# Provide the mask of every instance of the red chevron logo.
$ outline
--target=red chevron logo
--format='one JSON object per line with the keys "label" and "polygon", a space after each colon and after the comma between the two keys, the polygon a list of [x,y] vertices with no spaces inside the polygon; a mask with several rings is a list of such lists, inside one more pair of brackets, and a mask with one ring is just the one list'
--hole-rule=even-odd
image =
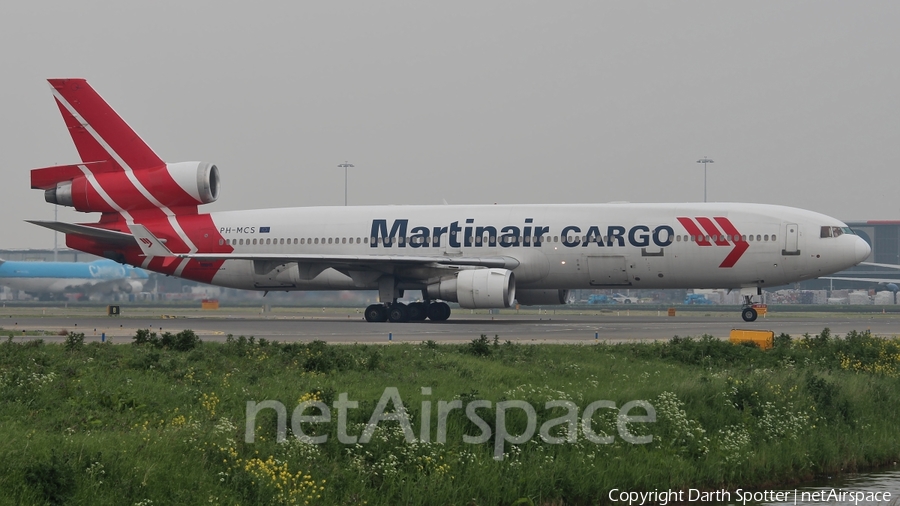
{"label": "red chevron logo", "polygon": [[696,237],[695,242],[700,246],[735,246],[718,267],[723,268],[729,268],[733,267],[749,247],[749,243],[744,239],[740,233],[726,217],[716,217],[712,219],[705,217],[697,217],[693,219],[686,217],[678,217],[677,219],[689,234]]}

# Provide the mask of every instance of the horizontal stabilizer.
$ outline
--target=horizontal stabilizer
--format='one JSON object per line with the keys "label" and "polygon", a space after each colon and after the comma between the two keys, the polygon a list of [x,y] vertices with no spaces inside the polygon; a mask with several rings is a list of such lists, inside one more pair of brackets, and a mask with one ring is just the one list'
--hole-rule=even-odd
{"label": "horizontal stabilizer", "polygon": [[26,220],[27,222],[66,234],[77,235],[94,239],[99,239],[105,242],[123,245],[133,245],[135,239],[131,234],[87,225],[74,224],[50,221],[30,220]]}
{"label": "horizontal stabilizer", "polygon": [[139,224],[131,224],[129,227],[144,255],[149,258],[156,257],[173,257],[174,255],[163,243],[144,226]]}
{"label": "horizontal stabilizer", "polygon": [[82,167],[86,168],[89,167],[92,173],[96,174],[104,172],[111,172],[116,170],[116,166],[108,161],[101,161],[97,162],[90,162],[79,164],[56,166],[33,169],[31,171],[31,188],[45,190],[55,188],[58,183],[71,180],[84,174]]}

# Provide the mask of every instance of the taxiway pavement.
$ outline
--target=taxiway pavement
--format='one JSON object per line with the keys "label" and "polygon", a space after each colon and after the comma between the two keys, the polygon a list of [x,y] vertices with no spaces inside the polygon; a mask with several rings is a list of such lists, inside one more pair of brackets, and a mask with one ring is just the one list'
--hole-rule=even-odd
{"label": "taxiway pavement", "polygon": [[543,343],[573,343],[666,340],[676,336],[700,336],[706,334],[725,339],[734,328],[768,330],[798,337],[806,333],[815,335],[827,327],[834,333],[842,335],[852,330],[872,332],[884,336],[900,335],[900,315],[864,314],[804,313],[762,318],[752,323],[744,323],[737,312],[702,316],[694,314],[669,317],[663,314],[586,314],[508,315],[467,314],[458,310],[447,322],[395,323],[366,323],[355,310],[285,314],[260,314],[230,313],[226,310],[211,314],[192,312],[171,315],[163,314],[166,310],[143,311],[138,314],[115,317],[99,316],[88,313],[59,314],[4,308],[0,313],[0,336],[14,335],[18,339],[35,338],[22,335],[42,331],[51,335],[41,337],[47,341],[62,341],[63,330],[83,332],[87,341],[98,340],[104,335],[118,343],[129,342],[137,329],[150,329],[157,332],[177,332],[190,328],[204,340],[224,341],[228,335],[262,338],[284,342],[322,340],[335,343],[436,342],[466,342],[484,334],[491,338],[496,335],[503,341]]}

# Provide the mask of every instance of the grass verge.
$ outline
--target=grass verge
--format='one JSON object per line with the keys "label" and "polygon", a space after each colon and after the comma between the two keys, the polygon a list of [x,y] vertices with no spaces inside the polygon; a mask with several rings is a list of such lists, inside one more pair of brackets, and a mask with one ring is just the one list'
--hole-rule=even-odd
{"label": "grass verge", "polygon": [[[140,331],[133,345],[85,344],[75,335],[60,346],[37,341],[0,343],[0,504],[163,504],[511,504],[524,497],[536,504],[592,504],[606,502],[609,490],[700,489],[772,487],[832,472],[848,472],[896,461],[900,455],[900,426],[894,420],[900,401],[900,341],[854,332],[837,339],[826,329],[817,336],[779,336],[774,350],[732,345],[710,337],[676,338],[663,344],[521,345],[483,337],[463,345],[328,345],[322,342],[282,344],[239,337],[222,344],[201,343],[190,331],[159,336]],[[260,409],[247,437],[248,400],[258,403],[275,400],[286,408],[286,438],[280,442],[277,410]],[[329,407],[330,421],[292,423],[293,410],[302,403]],[[619,409],[635,400],[647,401],[656,415],[653,422],[621,418]],[[373,413],[409,422],[409,435],[399,421],[381,421],[367,443],[341,443],[340,437],[362,437]],[[326,440],[322,445],[299,441],[295,429]],[[638,417],[652,414],[639,406],[623,414]],[[533,425],[522,406],[520,400],[535,408]],[[627,437],[653,437],[647,444],[632,444]],[[299,414],[322,415],[322,410],[312,407]],[[338,409],[344,394],[353,407]],[[385,410],[378,405],[393,395]],[[508,438],[496,435],[505,426]]]}

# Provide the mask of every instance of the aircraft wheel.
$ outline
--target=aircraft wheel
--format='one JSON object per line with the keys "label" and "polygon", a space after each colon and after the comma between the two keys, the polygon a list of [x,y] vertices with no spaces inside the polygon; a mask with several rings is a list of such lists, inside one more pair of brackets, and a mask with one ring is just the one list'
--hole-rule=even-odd
{"label": "aircraft wheel", "polygon": [[742,317],[744,321],[748,322],[752,322],[756,320],[758,315],[757,311],[753,307],[749,308],[742,309]]}
{"label": "aircraft wheel", "polygon": [[385,322],[388,318],[388,314],[387,309],[382,305],[378,304],[374,304],[367,307],[365,311],[365,318],[367,322]]}
{"label": "aircraft wheel", "polygon": [[443,302],[429,304],[428,311],[428,318],[434,321],[444,321],[448,319],[450,315],[451,311],[449,305]]}
{"label": "aircraft wheel", "polygon": [[388,309],[388,319],[392,322],[405,322],[409,320],[409,311],[406,305],[401,303],[393,303]]}
{"label": "aircraft wheel", "polygon": [[419,302],[408,304],[407,308],[408,312],[408,317],[410,321],[421,321],[426,319],[427,315],[427,307],[425,303]]}

